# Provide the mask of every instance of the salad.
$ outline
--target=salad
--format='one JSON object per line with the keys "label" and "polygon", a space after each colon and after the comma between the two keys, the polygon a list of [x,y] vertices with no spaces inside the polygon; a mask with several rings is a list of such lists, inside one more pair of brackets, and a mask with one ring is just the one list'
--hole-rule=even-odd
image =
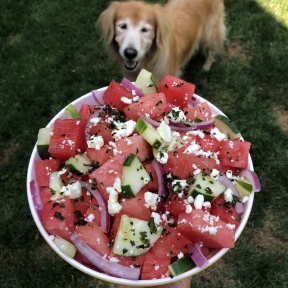
{"label": "salad", "polygon": [[180,275],[196,267],[202,268],[210,265],[210,259],[219,249],[233,248],[236,240],[235,236],[250,197],[261,189],[257,175],[249,167],[251,143],[243,140],[240,132],[229,118],[212,110],[210,103],[194,94],[195,85],[170,75],[165,76],[159,81],[149,72],[143,69],[134,84],[124,78],[119,84],[113,80],[104,92],[92,91],[87,102],[78,107],[71,104],[65,108],[65,117],[60,117],[49,127],[41,128],[38,135],[37,148],[38,157],[33,161],[34,177],[29,183],[33,204],[43,227],[57,247],[67,256],[91,268],[115,277],[133,280],[144,280],[161,279]]}

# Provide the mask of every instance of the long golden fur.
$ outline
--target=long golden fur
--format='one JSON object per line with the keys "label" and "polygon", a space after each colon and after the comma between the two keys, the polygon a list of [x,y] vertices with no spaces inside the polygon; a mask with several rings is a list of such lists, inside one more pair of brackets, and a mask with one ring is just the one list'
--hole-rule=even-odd
{"label": "long golden fur", "polygon": [[224,22],[224,5],[223,0],[170,0],[163,6],[156,4],[151,4],[140,1],[112,2],[108,8],[102,12],[98,20],[102,31],[103,37],[106,42],[110,47],[122,68],[123,74],[131,80],[135,79],[141,69],[144,68],[154,73],[159,79],[166,74],[174,75],[179,77],[181,74],[181,70],[200,47],[206,56],[206,60],[202,69],[209,70],[212,64],[215,60],[215,55],[222,49],[225,38],[226,30]]}

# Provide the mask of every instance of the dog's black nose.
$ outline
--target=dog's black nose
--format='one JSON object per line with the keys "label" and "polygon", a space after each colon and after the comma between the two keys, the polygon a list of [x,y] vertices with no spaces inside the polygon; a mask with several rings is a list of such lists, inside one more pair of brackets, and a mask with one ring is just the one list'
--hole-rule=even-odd
{"label": "dog's black nose", "polygon": [[126,48],[124,51],[124,53],[125,57],[129,60],[133,60],[135,57],[136,59],[136,57],[138,53],[136,49],[132,48]]}

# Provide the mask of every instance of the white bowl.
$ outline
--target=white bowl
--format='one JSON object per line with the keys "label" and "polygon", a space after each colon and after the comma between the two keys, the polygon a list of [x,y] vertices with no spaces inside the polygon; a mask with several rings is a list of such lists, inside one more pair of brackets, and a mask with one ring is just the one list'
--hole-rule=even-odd
{"label": "white bowl", "polygon": [[[29,205],[33,218],[40,232],[46,241],[55,252],[67,262],[79,270],[91,276],[107,282],[124,285],[135,286],[151,286],[168,284],[188,277],[196,274],[209,267],[221,258],[230,248],[217,249],[213,249],[208,259],[210,264],[202,268],[197,267],[177,276],[154,280],[131,280],[110,276],[92,269],[77,261],[69,257],[59,250],[43,227],[35,208],[31,194],[30,186],[30,182],[35,179],[34,164],[34,160],[40,159],[38,154],[36,145],[35,145],[30,158],[27,175],[27,193]],[[254,199],[254,192],[249,196],[249,200],[245,204],[245,211],[242,216],[241,222],[235,233],[235,241],[239,238],[248,220],[252,207]],[[80,109],[82,103],[96,105],[96,104],[91,92],[79,98],[71,103],[78,109]],[[198,95],[194,95],[196,99],[207,101],[212,112],[216,115],[220,114],[225,115],[224,113],[208,101]],[[66,118],[64,107],[49,123],[46,127],[52,127],[56,119],[62,118]],[[248,165],[248,169],[254,170],[251,157],[249,154]],[[106,87],[97,90],[102,93],[108,88]]]}

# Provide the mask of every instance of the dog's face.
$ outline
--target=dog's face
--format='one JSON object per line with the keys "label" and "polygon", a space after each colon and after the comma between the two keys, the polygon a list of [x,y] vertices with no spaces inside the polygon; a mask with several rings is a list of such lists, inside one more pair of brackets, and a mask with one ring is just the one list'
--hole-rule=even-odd
{"label": "dog's face", "polygon": [[151,47],[155,37],[155,26],[153,22],[146,19],[134,19],[131,17],[125,15],[124,17],[118,17],[115,24],[115,40],[119,48],[119,53],[123,61],[124,68],[128,71],[132,72],[137,70],[139,64],[145,55]]}
{"label": "dog's face", "polygon": [[164,18],[159,11],[160,6],[145,3],[140,1],[130,1],[126,2],[114,2],[100,15],[99,20],[103,35],[107,43],[111,46],[121,62],[125,71],[131,73],[146,67],[152,62],[155,61],[156,50],[163,45],[163,36],[169,28],[164,26],[166,22]]}

